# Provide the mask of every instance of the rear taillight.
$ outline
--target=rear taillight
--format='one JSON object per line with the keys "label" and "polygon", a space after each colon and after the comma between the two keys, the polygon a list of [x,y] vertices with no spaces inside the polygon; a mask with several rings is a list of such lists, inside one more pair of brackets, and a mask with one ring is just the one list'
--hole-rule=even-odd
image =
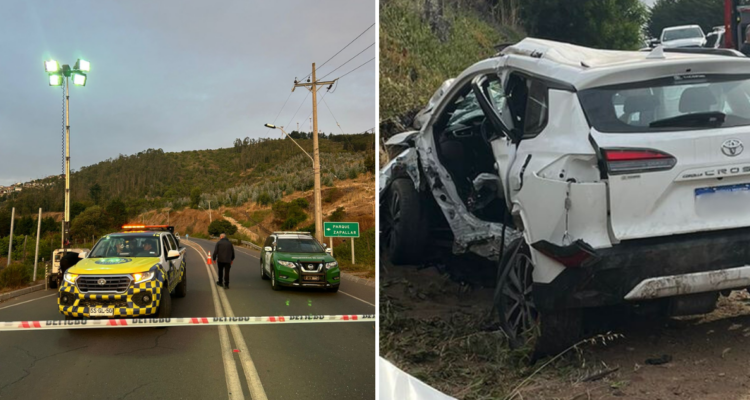
{"label": "rear taillight", "polygon": [[566,267],[585,267],[596,263],[599,259],[599,257],[591,246],[579,239],[567,246],[560,246],[544,240],[536,242],[531,246],[546,256],[560,263]]}
{"label": "rear taillight", "polygon": [[606,162],[608,171],[610,175],[616,175],[669,170],[673,168],[676,163],[676,159],[672,156],[666,153],[655,150],[645,149],[601,149]]}

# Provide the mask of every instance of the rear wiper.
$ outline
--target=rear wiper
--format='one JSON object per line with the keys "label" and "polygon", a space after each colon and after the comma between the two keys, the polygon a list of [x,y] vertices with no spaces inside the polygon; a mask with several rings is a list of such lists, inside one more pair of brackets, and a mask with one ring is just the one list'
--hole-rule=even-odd
{"label": "rear wiper", "polygon": [[713,126],[717,127],[722,125],[727,115],[721,112],[715,111],[713,112],[705,112],[686,114],[676,116],[651,122],[648,127],[689,127],[697,125],[704,126]]}

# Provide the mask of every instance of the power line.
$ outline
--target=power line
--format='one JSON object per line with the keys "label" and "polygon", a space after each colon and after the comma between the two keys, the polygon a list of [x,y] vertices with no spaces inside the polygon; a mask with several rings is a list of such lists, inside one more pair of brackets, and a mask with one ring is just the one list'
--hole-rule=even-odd
{"label": "power line", "polygon": [[289,121],[287,125],[286,126],[288,127],[290,123],[291,123],[293,119],[297,114],[301,108],[305,101],[309,95],[309,92],[308,92],[303,100],[295,113]]}
{"label": "power line", "polygon": [[353,72],[366,64],[374,60],[376,58],[374,57],[369,60],[343,75],[336,79],[341,79],[347,75]]}
{"label": "power line", "polygon": [[277,114],[273,122],[274,125],[275,123],[278,118],[280,114],[283,110],[288,101],[291,96],[293,92],[290,92],[289,96],[287,98],[282,106],[282,107]]}
{"label": "power line", "polygon": [[346,133],[343,130],[343,129],[338,122],[332,111],[328,105],[327,102],[323,101],[329,111],[334,119],[337,125],[340,129],[343,135],[344,134]]}
{"label": "power line", "polygon": [[376,43],[372,43],[372,44],[358,53],[342,64],[319,79],[322,79],[329,75],[348,63],[361,54],[373,46]]}
{"label": "power line", "polygon": [[[371,25],[345,46],[321,65],[317,68],[322,68],[326,63],[332,59],[337,55],[340,53],[360,37],[375,25],[375,23]],[[308,74],[299,81],[304,81],[307,77],[311,76],[311,72],[310,74]]]}
{"label": "power line", "polygon": [[[327,90],[321,97],[317,104],[321,104],[319,103],[324,100],[325,95],[329,93]],[[309,119],[312,115],[313,111],[311,111],[311,112],[308,116],[308,117],[303,120],[305,120]]]}

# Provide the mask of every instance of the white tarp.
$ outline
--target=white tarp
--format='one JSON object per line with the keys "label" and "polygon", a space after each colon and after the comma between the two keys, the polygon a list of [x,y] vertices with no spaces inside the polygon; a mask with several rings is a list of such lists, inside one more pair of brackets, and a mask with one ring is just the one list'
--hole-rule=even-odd
{"label": "white tarp", "polygon": [[397,368],[384,358],[380,357],[379,360],[380,381],[379,386],[379,400],[389,399],[420,400],[457,400],[454,398],[446,395],[427,385],[419,380]]}

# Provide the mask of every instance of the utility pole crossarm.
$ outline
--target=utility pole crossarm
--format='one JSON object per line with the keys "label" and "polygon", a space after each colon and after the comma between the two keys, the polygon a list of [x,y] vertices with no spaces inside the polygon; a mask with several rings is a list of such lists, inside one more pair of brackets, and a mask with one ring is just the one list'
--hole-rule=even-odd
{"label": "utility pole crossarm", "polygon": [[306,83],[295,83],[292,90],[293,92],[295,88],[300,87],[324,86],[333,84],[337,81],[335,80],[331,81],[322,81]]}

